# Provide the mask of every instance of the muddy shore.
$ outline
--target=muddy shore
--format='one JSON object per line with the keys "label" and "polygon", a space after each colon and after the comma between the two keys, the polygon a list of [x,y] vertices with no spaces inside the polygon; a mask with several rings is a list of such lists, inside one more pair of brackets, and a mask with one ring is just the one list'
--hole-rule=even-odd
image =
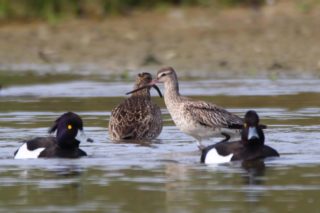
{"label": "muddy shore", "polygon": [[31,70],[35,67],[48,67],[63,67],[68,72],[94,72],[103,74],[133,72],[140,70],[149,70],[154,72],[162,66],[170,65],[179,70],[180,75],[187,77],[213,77],[222,78],[231,76],[236,77],[267,77],[271,78],[286,77],[296,78],[305,77],[320,78],[320,8],[314,8],[306,13],[300,10],[296,6],[286,2],[266,6],[261,9],[240,8],[223,10],[217,10],[213,8],[191,8],[169,9],[164,11],[136,12],[126,17],[109,17],[103,20],[65,20],[55,24],[50,24],[41,22],[23,23],[8,23],[0,25],[0,70]]}

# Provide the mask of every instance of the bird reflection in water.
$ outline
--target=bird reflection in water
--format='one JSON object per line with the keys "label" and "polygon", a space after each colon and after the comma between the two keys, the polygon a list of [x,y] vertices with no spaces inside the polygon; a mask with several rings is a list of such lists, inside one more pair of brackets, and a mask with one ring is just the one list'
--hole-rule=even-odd
{"label": "bird reflection in water", "polygon": [[249,160],[247,161],[242,161],[241,165],[242,167],[246,172],[247,173],[243,175],[244,180],[244,184],[251,185],[260,185],[264,184],[265,179],[263,177],[265,176],[265,172],[266,168],[265,164],[263,160]]}

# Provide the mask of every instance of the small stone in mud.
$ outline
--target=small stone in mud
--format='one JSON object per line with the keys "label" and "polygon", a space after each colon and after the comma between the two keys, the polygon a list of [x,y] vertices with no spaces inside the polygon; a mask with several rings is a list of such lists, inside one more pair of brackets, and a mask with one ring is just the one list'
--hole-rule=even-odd
{"label": "small stone in mud", "polygon": [[268,69],[271,70],[278,70],[285,69],[285,66],[284,65],[280,63],[275,61],[276,62],[273,62],[271,66],[270,65]]}
{"label": "small stone in mud", "polygon": [[218,61],[220,62],[218,63],[220,67],[226,67],[228,65],[228,61],[224,60],[220,60],[222,61]]}
{"label": "small stone in mud", "polygon": [[152,54],[147,54],[147,55],[144,59],[142,63],[143,66],[150,65],[158,65],[163,64]]}

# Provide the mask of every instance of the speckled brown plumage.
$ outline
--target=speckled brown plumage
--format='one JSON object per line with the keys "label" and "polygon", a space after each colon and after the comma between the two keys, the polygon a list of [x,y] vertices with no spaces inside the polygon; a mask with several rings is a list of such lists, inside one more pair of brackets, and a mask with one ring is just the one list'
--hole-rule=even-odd
{"label": "speckled brown plumage", "polygon": [[[157,79],[152,82],[149,86],[159,83],[164,83],[164,100],[167,108],[176,126],[183,132],[195,138],[198,142],[198,146],[202,149],[203,145],[201,143],[202,140],[221,135],[225,136],[225,141],[229,140],[231,136],[236,135],[240,136],[240,131],[242,127],[243,121],[241,118],[214,104],[202,101],[196,100],[180,95],[178,80],[175,70],[171,67],[166,67],[159,70],[157,74]],[[134,92],[140,91],[139,89],[131,91]]]}
{"label": "speckled brown plumage", "polygon": [[[134,93],[115,108],[112,111],[109,123],[109,135],[112,140],[150,140],[156,138],[160,134],[162,129],[162,125],[161,110],[157,105],[152,102],[150,94],[150,87]],[[137,76],[135,84],[135,88],[138,88],[147,84],[151,82],[152,78],[151,74],[147,73],[141,73]]]}

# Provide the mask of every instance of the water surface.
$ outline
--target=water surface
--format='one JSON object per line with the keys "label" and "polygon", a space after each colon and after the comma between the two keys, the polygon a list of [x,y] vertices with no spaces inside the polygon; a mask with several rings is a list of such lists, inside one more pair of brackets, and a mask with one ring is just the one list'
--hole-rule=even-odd
{"label": "water surface", "polygon": [[[320,197],[320,80],[238,80],[202,80],[181,82],[181,94],[212,102],[225,107],[241,117],[249,109],[255,109],[259,114],[263,123],[270,127],[265,131],[266,143],[279,151],[282,157],[269,159],[250,165],[244,165],[239,162],[210,166],[199,164],[200,154],[193,139],[179,131],[173,124],[161,98],[153,98],[161,107],[164,115],[165,126],[159,139],[145,144],[115,144],[109,140],[107,126],[112,108],[126,97],[123,95],[133,87],[129,82],[105,82],[93,80],[73,79],[66,78],[62,81],[57,80],[47,83],[32,83],[19,86],[13,83],[0,89],[0,211],[17,212],[211,212],[318,212]],[[84,120],[86,134],[95,140],[94,144],[82,142],[81,147],[88,153],[90,157],[73,160],[57,159],[12,160],[13,153],[20,144],[22,140],[45,135],[52,122],[65,111],[76,111]],[[204,142],[210,145],[220,139],[216,139]]]}

